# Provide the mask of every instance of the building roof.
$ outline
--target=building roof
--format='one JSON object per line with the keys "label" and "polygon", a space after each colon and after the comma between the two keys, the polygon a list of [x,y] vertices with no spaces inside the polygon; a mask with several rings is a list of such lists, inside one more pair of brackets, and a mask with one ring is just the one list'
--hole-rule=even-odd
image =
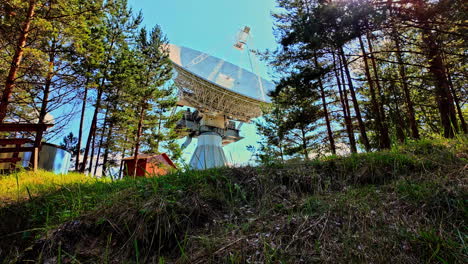
{"label": "building roof", "polygon": [[[165,163],[175,168],[177,168],[177,167],[168,156],[166,153],[161,153],[163,154],[141,154],[137,155],[137,159],[140,160],[157,160],[161,162]],[[132,157],[128,157],[121,159],[124,161],[130,161],[134,160],[134,156],[130,156]]]}

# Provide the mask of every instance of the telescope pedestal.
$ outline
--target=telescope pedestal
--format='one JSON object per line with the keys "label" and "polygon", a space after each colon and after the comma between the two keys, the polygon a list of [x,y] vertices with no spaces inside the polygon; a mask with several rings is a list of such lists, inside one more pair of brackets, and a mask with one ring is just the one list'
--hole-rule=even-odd
{"label": "telescope pedestal", "polygon": [[200,170],[218,167],[222,167],[227,166],[227,160],[224,153],[222,146],[222,136],[215,132],[207,132],[201,133],[198,137],[198,143],[190,161],[190,166],[191,168]]}

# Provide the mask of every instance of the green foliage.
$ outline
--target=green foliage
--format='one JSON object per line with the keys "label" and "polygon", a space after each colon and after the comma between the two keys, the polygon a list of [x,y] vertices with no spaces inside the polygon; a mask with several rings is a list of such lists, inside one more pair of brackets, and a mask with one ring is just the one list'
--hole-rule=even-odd
{"label": "green foliage", "polygon": [[[158,25],[149,32],[140,28],[143,19],[141,12],[135,14],[128,5],[127,0],[85,0],[57,1],[48,0],[28,1],[15,1],[0,3],[0,47],[0,70],[0,79],[15,83],[8,115],[8,121],[35,123],[47,122],[51,112],[55,114],[54,127],[46,131],[44,135],[48,141],[59,135],[72,119],[77,111],[76,106],[81,105],[81,125],[78,134],[78,147],[73,149],[76,155],[83,144],[83,127],[90,127],[87,138],[94,140],[86,142],[84,156],[82,170],[88,166],[89,156],[93,156],[96,148],[98,160],[103,160],[104,173],[109,172],[109,167],[117,165],[117,157],[128,155],[128,151],[140,144],[144,145],[139,151],[155,153],[166,151],[176,159],[180,158],[181,153],[176,141],[177,135],[174,128],[181,115],[172,111],[176,104],[176,92],[169,82],[172,77],[172,66],[163,47],[168,43]],[[27,38],[21,62],[13,55],[21,50],[17,42],[20,36]],[[34,11],[29,30],[26,35],[21,30],[27,19],[27,14],[30,9]],[[20,65],[15,77],[7,76],[10,65]],[[90,118],[84,115],[90,103],[94,107],[94,115]],[[100,165],[91,163],[90,173]],[[103,157],[100,149],[104,149]]]}
{"label": "green foliage", "polygon": [[278,162],[279,160],[283,161],[285,157],[284,151],[285,145],[284,141],[285,136],[283,130],[279,128],[282,125],[284,112],[280,106],[276,106],[272,108],[270,107],[265,107],[263,110],[263,117],[260,119],[255,121],[257,132],[263,139],[259,142],[258,141],[259,147],[257,150],[254,146],[249,146],[248,148],[257,158],[260,163],[266,165]]}
{"label": "green foliage", "polygon": [[[164,147],[173,153],[175,159],[181,156],[174,141],[177,137],[175,129],[176,123],[181,117],[181,113],[170,112],[176,107],[177,99],[175,92],[175,87],[171,86],[168,82],[172,77],[172,65],[169,59],[168,54],[162,47],[166,46],[168,43],[160,28],[156,25],[149,34],[143,28],[137,38],[137,54],[139,55],[142,75],[138,86],[141,91],[133,91],[134,100],[142,104],[139,108],[137,105],[136,110],[142,107],[145,109],[144,130],[149,132],[143,134],[143,140],[147,148],[145,151],[149,153],[159,153],[161,147]],[[139,98],[147,98],[145,101]]]}
{"label": "green foliage", "polygon": [[[54,122],[55,126],[44,133],[47,139],[55,138],[68,123],[74,113],[77,94],[77,89],[81,84],[80,75],[73,71],[76,65],[77,51],[81,50],[84,43],[88,41],[89,26],[88,21],[95,21],[101,14],[103,4],[101,0],[77,1],[56,1],[41,0],[37,1],[9,1],[10,7],[15,10],[12,14],[12,19],[9,23],[1,24],[2,30],[2,62],[11,62],[14,52],[17,47],[17,41],[21,27],[30,3],[34,3],[34,16],[32,20],[26,41],[23,58],[20,69],[15,80],[16,84],[12,94],[10,111],[8,115],[9,120],[34,123],[47,121],[47,115],[60,109],[61,115],[55,117]],[[0,79],[5,80],[6,76],[0,74]],[[69,105],[65,109],[63,105]]]}
{"label": "green foliage", "polygon": [[75,156],[79,150],[77,145],[78,139],[74,136],[72,132],[71,132],[66,136],[64,137],[60,146],[66,150],[71,152],[73,156]]}
{"label": "green foliage", "polygon": [[263,136],[263,141],[259,142],[261,147],[256,154],[262,164],[268,164],[277,160],[284,161],[285,158],[290,158],[300,156],[307,160],[312,149],[316,149],[317,141],[317,134],[315,132],[317,127],[316,123],[320,116],[319,109],[313,104],[317,96],[315,93],[305,94],[300,85],[294,84],[300,80],[290,80],[278,86],[274,94],[274,104],[272,108],[267,110],[262,120],[256,122],[258,133]]}
{"label": "green foliage", "polygon": [[[357,141],[365,151],[386,149],[410,139],[431,138],[443,136],[447,138],[462,136],[468,132],[465,119],[466,113],[463,86],[460,82],[467,78],[463,73],[467,65],[461,47],[463,40],[459,25],[463,20],[459,8],[462,1],[416,1],[405,3],[390,1],[383,5],[374,1],[291,1],[277,0],[279,9],[272,15],[276,22],[274,30],[279,46],[275,51],[266,51],[264,57],[275,69],[280,79],[277,84],[276,91],[272,93],[273,109],[280,107],[283,112],[294,114],[278,120],[271,127],[286,127],[290,129],[301,122],[294,122],[288,125],[288,117],[301,116],[302,123],[315,124],[309,133],[320,131],[312,141],[310,152],[318,156],[335,152],[332,147],[323,147],[325,141],[340,148],[337,153],[355,152],[354,138],[358,127],[360,136]],[[267,139],[276,134],[260,128],[259,133]],[[274,146],[289,144],[287,136]],[[305,115],[297,115],[297,107],[303,108]],[[300,104],[308,101],[307,108]]]}

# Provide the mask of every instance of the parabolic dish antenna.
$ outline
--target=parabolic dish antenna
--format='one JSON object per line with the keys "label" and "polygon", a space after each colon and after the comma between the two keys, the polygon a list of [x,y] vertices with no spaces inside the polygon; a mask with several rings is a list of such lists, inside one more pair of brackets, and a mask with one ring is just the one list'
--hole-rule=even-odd
{"label": "parabolic dish antenna", "polygon": [[169,44],[169,56],[175,67],[177,74],[175,81],[179,89],[180,104],[196,108],[202,112],[210,112],[228,115],[230,119],[247,122],[251,119],[261,115],[260,104],[266,102],[270,102],[265,93],[274,89],[274,84],[266,80],[251,72],[216,57],[185,47]]}
{"label": "parabolic dish antenna", "polygon": [[169,44],[168,46],[169,56],[177,73],[174,81],[179,90],[179,104],[197,109],[193,114],[189,109],[179,124],[187,131],[187,140],[183,146],[189,145],[192,137],[198,137],[198,144],[190,162],[191,167],[197,169],[203,169],[215,167],[226,166],[227,162],[221,146],[243,139],[239,136],[240,124],[236,127],[235,121],[248,122],[252,119],[262,115],[261,105],[269,103],[265,92],[274,89],[274,84],[251,72],[216,57],[185,47]]}

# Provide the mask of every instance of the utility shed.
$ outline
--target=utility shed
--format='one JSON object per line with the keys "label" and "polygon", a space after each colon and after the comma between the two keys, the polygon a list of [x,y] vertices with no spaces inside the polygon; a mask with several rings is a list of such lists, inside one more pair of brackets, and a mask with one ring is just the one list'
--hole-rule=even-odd
{"label": "utility shed", "polygon": [[[136,177],[151,177],[165,175],[173,170],[177,169],[176,165],[173,163],[166,153],[160,154],[141,154],[137,156],[137,164]],[[131,176],[134,170],[135,166],[134,160],[134,156],[123,159],[124,176]]]}
{"label": "utility shed", "polygon": [[39,164],[38,162],[39,168],[46,170],[51,171],[57,174],[64,174],[68,173],[71,161],[72,154],[68,151],[57,145],[52,144],[48,143],[42,143],[42,147],[39,153]]}
{"label": "utility shed", "polygon": [[[52,144],[43,142],[38,156],[38,168],[49,171],[53,172],[56,174],[67,174],[70,166],[72,154],[68,151],[57,145]],[[31,162],[31,152],[25,152],[21,153],[18,153],[17,157],[20,159],[15,163],[15,167],[23,167],[27,168]],[[12,159],[13,153],[0,153],[0,159]],[[0,163],[0,169],[8,169],[7,164],[8,166],[11,164]],[[25,143],[24,147],[32,147],[32,143]],[[8,145],[4,147],[8,147],[12,148],[16,146],[12,145]]]}

